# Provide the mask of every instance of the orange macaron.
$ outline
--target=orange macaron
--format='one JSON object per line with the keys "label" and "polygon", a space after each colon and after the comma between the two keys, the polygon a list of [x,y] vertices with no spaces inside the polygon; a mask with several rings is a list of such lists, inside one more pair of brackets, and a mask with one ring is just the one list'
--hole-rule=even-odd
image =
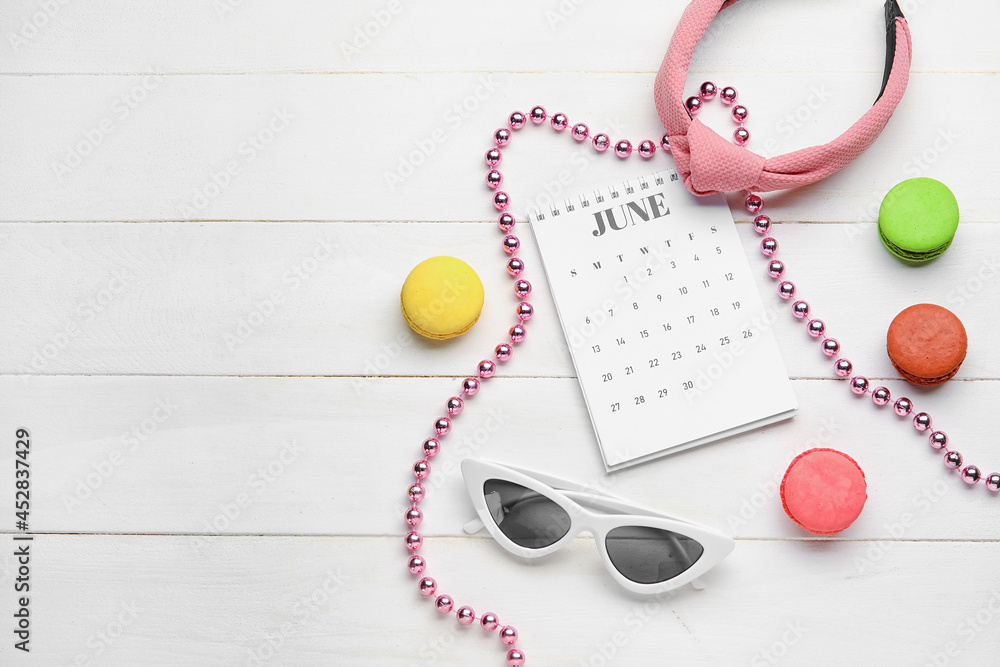
{"label": "orange macaron", "polygon": [[967,354],[968,340],[965,328],[957,316],[945,308],[932,304],[918,304],[901,311],[891,323],[887,335],[887,350],[891,363],[903,378],[916,385],[929,386],[941,384],[955,376]]}

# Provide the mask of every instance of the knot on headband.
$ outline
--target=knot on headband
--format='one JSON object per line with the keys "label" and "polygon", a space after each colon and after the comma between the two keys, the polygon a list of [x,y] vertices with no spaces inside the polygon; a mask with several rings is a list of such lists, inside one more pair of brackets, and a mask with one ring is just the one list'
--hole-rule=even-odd
{"label": "knot on headband", "polygon": [[811,184],[835,173],[861,155],[875,140],[887,124],[906,89],[911,59],[911,39],[907,24],[895,0],[886,0],[887,39],[886,65],[882,89],[874,105],[844,133],[829,143],[766,159],[746,149],[732,144],[690,115],[684,104],[684,85],[693,52],[716,14],[738,0],[693,0],[682,16],[656,78],[654,92],[657,109],[669,140],[678,171],[687,189],[697,196],[730,191],[766,192]]}
{"label": "knot on headband", "polygon": [[761,156],[728,141],[701,122],[696,119],[689,123],[684,135],[669,135],[670,146],[679,173],[682,177],[686,188],[696,194],[744,190],[749,191],[756,190],[767,161]]}

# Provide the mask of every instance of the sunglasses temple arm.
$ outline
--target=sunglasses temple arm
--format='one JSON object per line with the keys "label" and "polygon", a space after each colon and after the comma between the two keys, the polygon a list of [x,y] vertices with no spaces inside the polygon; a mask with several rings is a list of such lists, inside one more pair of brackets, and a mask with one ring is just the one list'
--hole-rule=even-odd
{"label": "sunglasses temple arm", "polygon": [[466,523],[463,527],[464,533],[471,535],[476,533],[480,531],[485,528],[485,524],[478,517]]}
{"label": "sunglasses temple arm", "polygon": [[703,528],[707,527],[687,519],[630,503],[613,496],[603,494],[598,496],[591,492],[580,492],[555,489],[573,501],[611,511],[625,514],[648,515],[666,518],[679,522]]}
{"label": "sunglasses temple arm", "polygon": [[489,462],[493,467],[517,472],[544,484],[572,499],[577,493],[579,499],[584,499],[593,504],[618,512],[644,514],[650,514],[705,528],[697,523],[684,518],[632,504],[614,495],[588,485],[578,483],[551,475],[513,466],[498,464],[494,462]]}
{"label": "sunglasses temple arm", "polygon": [[527,469],[505,465],[501,466],[494,463],[493,466],[509,469],[524,475],[542,483],[558,491],[563,492],[567,491],[584,493],[593,496],[599,496],[617,499],[616,497],[590,485],[582,484],[569,480],[555,476]]}

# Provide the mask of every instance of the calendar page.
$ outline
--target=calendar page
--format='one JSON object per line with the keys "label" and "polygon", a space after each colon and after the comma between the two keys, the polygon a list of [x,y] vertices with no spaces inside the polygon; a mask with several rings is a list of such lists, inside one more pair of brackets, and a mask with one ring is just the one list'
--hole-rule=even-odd
{"label": "calendar page", "polygon": [[672,169],[591,192],[555,207],[530,212],[531,227],[538,244],[546,274],[607,469],[614,470],[792,417],[797,405],[770,325],[777,312],[765,313],[727,203],[721,195],[697,198],[687,192]]}

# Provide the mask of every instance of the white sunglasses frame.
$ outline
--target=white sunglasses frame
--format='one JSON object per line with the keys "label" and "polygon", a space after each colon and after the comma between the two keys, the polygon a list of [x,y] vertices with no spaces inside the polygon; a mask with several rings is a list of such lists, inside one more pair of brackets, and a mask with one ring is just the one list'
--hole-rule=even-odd
{"label": "white sunglasses frame", "polygon": [[[461,462],[462,473],[479,519],[466,526],[466,532],[473,533],[485,527],[499,544],[512,554],[527,558],[538,558],[558,550],[582,533],[587,532],[593,535],[606,568],[616,582],[630,591],[642,594],[653,594],[674,589],[694,581],[726,557],[735,547],[734,539],[706,526],[651,510],[583,485],[546,474],[475,458],[466,458]],[[703,546],[703,552],[696,562],[676,577],[653,584],[643,584],[628,579],[615,566],[608,553],[605,541],[609,531],[620,526],[641,526],[662,529],[694,539]],[[498,526],[487,505],[483,484],[490,479],[513,482],[536,492],[561,506],[570,517],[571,523],[567,533],[551,545],[538,549],[523,547],[510,540]],[[591,511],[587,505],[600,511]]]}

